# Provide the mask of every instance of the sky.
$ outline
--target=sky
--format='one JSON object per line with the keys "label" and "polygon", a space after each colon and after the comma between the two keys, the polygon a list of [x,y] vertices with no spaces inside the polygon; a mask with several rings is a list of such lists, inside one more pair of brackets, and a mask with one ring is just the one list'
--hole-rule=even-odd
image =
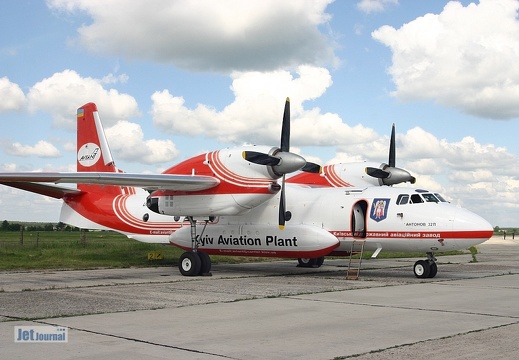
{"label": "sky", "polygon": [[[518,0],[444,1],[386,0],[335,1],[331,0],[251,1],[229,0],[160,0],[138,1],[114,0],[0,0],[0,171],[76,171],[75,111],[86,102],[96,102],[117,167],[128,172],[155,173],[202,152],[244,144],[278,145],[285,97],[291,97],[291,149],[311,161],[326,164],[364,160],[387,162],[391,124],[396,123],[397,165],[411,172],[418,180],[412,187],[432,190],[487,219],[495,227],[519,226],[519,37]],[[0,220],[58,222],[61,201],[0,186]]]}

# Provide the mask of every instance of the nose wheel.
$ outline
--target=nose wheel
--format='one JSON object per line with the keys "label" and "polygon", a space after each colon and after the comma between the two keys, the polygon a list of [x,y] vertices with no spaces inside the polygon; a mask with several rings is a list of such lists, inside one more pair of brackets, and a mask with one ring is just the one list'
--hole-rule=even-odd
{"label": "nose wheel", "polygon": [[433,253],[427,253],[428,258],[425,260],[420,260],[415,263],[413,269],[414,273],[417,278],[434,278],[437,273],[437,268],[436,259]]}

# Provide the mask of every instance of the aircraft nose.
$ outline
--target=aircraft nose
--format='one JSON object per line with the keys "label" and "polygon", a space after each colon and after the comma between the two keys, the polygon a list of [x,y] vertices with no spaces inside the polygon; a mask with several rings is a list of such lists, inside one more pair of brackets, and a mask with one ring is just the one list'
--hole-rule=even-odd
{"label": "aircraft nose", "polygon": [[483,242],[489,239],[493,234],[493,226],[486,220],[480,216],[468,210],[459,207],[456,213],[454,224],[454,230],[462,232],[466,235],[464,237],[475,240],[480,240],[479,243]]}

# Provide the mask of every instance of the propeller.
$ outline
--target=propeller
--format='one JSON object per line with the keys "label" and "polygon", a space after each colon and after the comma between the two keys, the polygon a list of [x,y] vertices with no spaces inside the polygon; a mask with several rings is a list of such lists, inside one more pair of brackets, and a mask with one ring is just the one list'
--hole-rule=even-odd
{"label": "propeller", "polygon": [[269,154],[253,151],[245,151],[241,154],[245,160],[255,164],[268,166],[270,175],[276,179],[282,178],[279,209],[279,228],[283,229],[286,221],[290,220],[291,216],[290,212],[286,211],[285,188],[285,174],[301,170],[306,172],[319,173],[323,170],[320,165],[308,162],[301,156],[290,152],[290,100],[288,97],[285,103],[282,126],[281,135],[280,147],[271,150]]}
{"label": "propeller", "polygon": [[389,155],[388,164],[383,164],[381,168],[368,167],[367,166],[365,170],[367,174],[373,177],[377,178],[381,180],[382,184],[387,185],[392,185],[397,184],[403,182],[409,182],[413,185],[416,181],[416,178],[412,176],[409,172],[403,169],[396,167],[396,155],[395,132],[395,125],[393,122],[390,141]]}

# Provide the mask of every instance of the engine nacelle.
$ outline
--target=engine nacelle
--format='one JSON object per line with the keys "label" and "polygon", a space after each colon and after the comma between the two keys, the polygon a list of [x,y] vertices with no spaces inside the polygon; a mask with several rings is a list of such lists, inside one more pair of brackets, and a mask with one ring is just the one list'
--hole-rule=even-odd
{"label": "engine nacelle", "polygon": [[390,167],[386,164],[382,163],[368,162],[357,162],[355,163],[343,163],[324,166],[321,174],[301,173],[288,179],[288,182],[319,186],[344,187],[362,187],[371,186],[392,185],[404,182],[409,182],[414,183],[415,179],[410,173],[403,169],[395,167]]}
{"label": "engine nacelle", "polygon": [[210,189],[194,192],[167,190],[158,190],[152,193],[147,199],[146,206],[153,212],[165,215],[180,216],[205,216],[240,215],[263,203],[280,191],[281,187],[276,181],[278,177],[273,175],[267,166],[255,164],[243,159],[242,152],[252,149],[269,153],[272,148],[261,146],[247,146],[241,147],[224,149],[200,155],[177,165],[165,171],[166,174],[202,175],[216,177],[221,183]]}
{"label": "engine nacelle", "polygon": [[148,196],[146,206],[153,212],[164,215],[179,216],[205,216],[240,215],[261,204],[271,198],[273,194],[258,193],[238,194],[215,194],[193,195],[168,195],[162,191],[157,191]]}

